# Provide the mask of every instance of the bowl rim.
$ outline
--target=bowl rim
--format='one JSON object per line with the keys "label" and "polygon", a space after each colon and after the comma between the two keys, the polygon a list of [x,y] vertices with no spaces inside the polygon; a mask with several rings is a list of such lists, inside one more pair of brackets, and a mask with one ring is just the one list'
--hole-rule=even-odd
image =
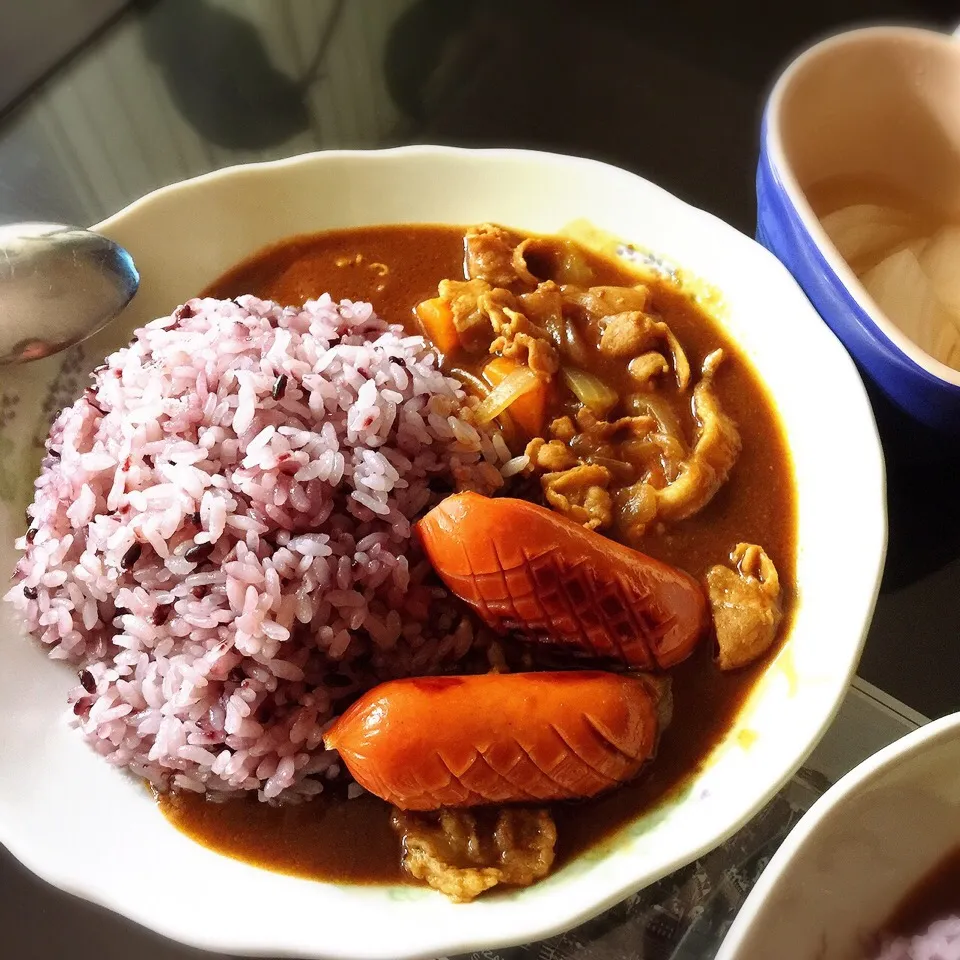
{"label": "bowl rim", "polygon": [[906,38],[912,42],[950,49],[955,54],[960,56],[955,36],[930,29],[914,26],[877,25],[857,28],[830,35],[803,49],[780,73],[769,94],[764,112],[764,139],[771,166],[797,215],[826,262],[862,313],[856,318],[862,325],[875,327],[872,333],[881,335],[924,373],[947,386],[960,388],[960,371],[941,362],[922,349],[887,318],[841,255],[824,229],[796,178],[784,148],[781,123],[783,100],[799,72],[823,54],[850,44],[877,39]]}
{"label": "bowl rim", "polygon": [[[869,501],[877,507],[871,523],[871,536],[875,536],[878,549],[865,576],[859,634],[851,644],[843,671],[835,674],[828,689],[833,702],[811,734],[807,747],[797,756],[786,757],[766,790],[727,821],[724,829],[711,831],[711,839],[684,847],[660,866],[655,876],[663,876],[719,845],[749,821],[780,789],[833,722],[862,653],[880,586],[886,549],[887,527],[883,454],[876,425],[865,390],[854,363],[830,329],[822,323],[821,334],[833,342],[837,365],[845,365],[851,376],[850,389],[861,405],[865,440],[871,455]],[[642,177],[601,161],[540,151],[501,148],[479,149],[425,145],[417,145],[374,150],[342,150],[316,151],[276,160],[233,165],[148,192],[93,228],[107,233],[123,218],[171,193],[199,188],[209,181],[232,177],[254,169],[279,169],[321,159],[369,162],[394,156],[484,158],[587,167],[602,175],[638,181],[644,188],[738,238],[735,242],[749,245],[781,282],[790,283],[813,317],[817,315],[788,271],[772,253],[714,215],[692,205]],[[187,930],[173,917],[159,916],[148,908],[133,910],[105,889],[85,887],[38,857],[30,855],[0,821],[3,840],[14,855],[40,877],[69,892],[114,911],[164,935],[201,948],[246,955],[333,956],[355,960],[381,958],[385,955],[358,942],[356,948],[332,952],[316,945],[278,946],[212,930]],[[603,895],[558,915],[539,904],[526,909],[523,929],[503,936],[477,935],[456,941],[427,934],[414,947],[407,942],[390,954],[393,960],[517,945],[555,935],[595,916],[654,880],[638,869],[633,879],[620,879],[605,886]]]}
{"label": "bowl rim", "polygon": [[783,879],[788,879],[795,860],[812,840],[819,830],[846,801],[856,801],[877,779],[909,757],[917,756],[931,746],[944,740],[954,740],[960,732],[960,711],[927,723],[876,752],[848,772],[818,798],[787,836],[770,861],[739,911],[718,952],[716,960],[735,960],[761,910]]}

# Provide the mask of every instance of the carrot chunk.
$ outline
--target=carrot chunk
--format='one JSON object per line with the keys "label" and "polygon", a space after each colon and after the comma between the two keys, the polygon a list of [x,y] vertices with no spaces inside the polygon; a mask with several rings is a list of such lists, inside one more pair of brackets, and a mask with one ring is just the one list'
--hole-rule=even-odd
{"label": "carrot chunk", "polygon": [[438,297],[423,301],[416,306],[415,312],[423,327],[426,334],[440,353],[447,354],[454,351],[459,345],[459,336],[454,321],[452,307],[442,298]]}

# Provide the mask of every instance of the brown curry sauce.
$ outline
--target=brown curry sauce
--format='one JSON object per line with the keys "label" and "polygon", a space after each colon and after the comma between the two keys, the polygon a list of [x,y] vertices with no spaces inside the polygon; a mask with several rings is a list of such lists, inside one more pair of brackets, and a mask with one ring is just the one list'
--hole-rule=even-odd
{"label": "brown curry sauce", "polygon": [[[718,399],[740,429],[744,448],[728,481],[706,508],[690,519],[644,538],[641,549],[700,578],[712,564],[727,562],[730,549],[740,540],[762,544],[777,567],[785,589],[780,641],[788,634],[793,603],[796,521],[792,471],[785,439],[768,395],[751,367],[713,321],[682,293],[665,282],[651,284],[651,306],[665,318],[683,344],[695,370],[708,352],[722,345],[729,356],[717,381]],[[338,298],[371,301],[379,315],[421,333],[411,308],[436,294],[440,279],[464,277],[462,227],[406,225],[356,228],[288,239],[239,265],[211,285],[203,294],[224,299],[249,293],[285,304],[299,304],[326,291]],[[160,808],[173,824],[203,845],[268,869],[318,879],[345,882],[403,882],[400,842],[389,826],[390,807],[370,794],[350,801],[329,792],[303,805],[276,807],[248,798],[214,804],[192,793],[161,796]],[[660,740],[658,755],[636,781],[592,800],[551,804],[558,831],[557,866],[614,833],[692,776],[724,735],[775,650],[758,663],[731,673],[722,673],[713,661],[710,645],[704,642],[690,659],[672,670],[675,718]],[[596,284],[633,285],[638,278],[622,265],[585,251]],[[626,390],[625,373],[619,369],[593,370],[605,376],[614,389]],[[465,367],[464,357],[452,357],[449,365]]]}

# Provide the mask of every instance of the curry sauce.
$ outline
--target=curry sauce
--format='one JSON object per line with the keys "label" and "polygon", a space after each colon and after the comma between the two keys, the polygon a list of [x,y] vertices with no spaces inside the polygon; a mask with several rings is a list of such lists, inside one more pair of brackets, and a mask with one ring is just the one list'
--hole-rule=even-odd
{"label": "curry sauce", "polygon": [[[729,479],[706,507],[687,520],[648,532],[634,546],[701,579],[714,564],[725,563],[734,544],[743,541],[761,544],[777,566],[784,589],[779,644],[788,633],[794,600],[796,522],[792,472],[786,442],[770,398],[747,361],[708,315],[673,285],[643,277],[650,286],[650,305],[675,331],[694,369],[719,345],[728,356],[715,390],[725,412],[739,427],[743,448]],[[204,294],[224,299],[250,293],[285,304],[299,304],[328,290],[336,298],[370,301],[380,316],[421,334],[413,307],[436,294],[440,280],[464,277],[464,229],[449,226],[407,225],[350,229],[290,239],[253,257],[212,284]],[[400,841],[390,828],[390,807],[370,794],[351,800],[329,788],[320,797],[302,805],[276,807],[248,798],[213,804],[194,794],[171,794],[159,798],[162,811],[180,830],[215,850],[270,869],[312,878],[352,882],[402,882]],[[661,737],[656,758],[635,781],[594,799],[551,804],[558,834],[557,865],[604,839],[677,788],[695,772],[723,736],[773,654],[741,670],[725,673],[717,669],[710,643],[701,643],[693,656],[670,671],[673,682],[674,719]],[[594,284],[633,285],[639,279],[624,266],[583,250]],[[623,366],[599,362],[594,372],[620,393],[630,389]],[[445,367],[480,374],[475,358],[459,353],[444,358]],[[694,422],[689,409],[678,409],[685,431],[692,432]],[[665,401],[680,405],[675,386],[664,385]]]}

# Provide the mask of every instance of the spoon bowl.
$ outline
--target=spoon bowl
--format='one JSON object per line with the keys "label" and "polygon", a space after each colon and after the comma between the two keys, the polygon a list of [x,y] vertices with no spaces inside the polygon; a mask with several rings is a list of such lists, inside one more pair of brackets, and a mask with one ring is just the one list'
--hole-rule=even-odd
{"label": "spoon bowl", "polygon": [[122,247],[105,237],[77,227],[52,223],[17,223],[0,226],[0,364],[22,363],[52,355],[91,336],[119,315],[136,293],[139,285],[139,275],[132,258]]}

